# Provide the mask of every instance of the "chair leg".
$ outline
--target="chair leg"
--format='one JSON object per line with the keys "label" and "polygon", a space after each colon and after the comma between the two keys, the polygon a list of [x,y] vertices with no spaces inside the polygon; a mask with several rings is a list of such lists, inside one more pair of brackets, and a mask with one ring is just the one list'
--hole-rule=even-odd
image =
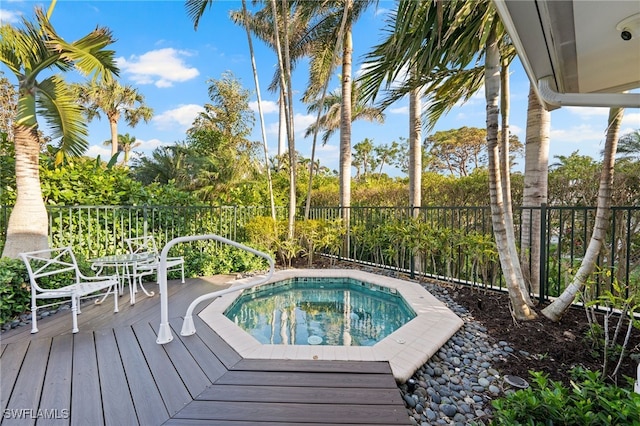
{"label": "chair leg", "polygon": [[118,301],[118,290],[116,285],[113,289],[114,299],[114,313],[115,313],[119,312]]}
{"label": "chair leg", "polygon": [[74,294],[71,298],[72,308],[72,316],[73,326],[72,331],[73,333],[77,333],[79,331],[77,321],[77,312],[78,308],[77,307],[78,303],[77,298]]}
{"label": "chair leg", "polygon": [[37,306],[34,301],[31,308],[32,324],[32,328],[31,333],[33,334],[38,332],[39,331],[37,327]]}
{"label": "chair leg", "polygon": [[185,282],[184,265],[185,264],[181,264],[181,268],[182,280],[182,284],[186,283]]}

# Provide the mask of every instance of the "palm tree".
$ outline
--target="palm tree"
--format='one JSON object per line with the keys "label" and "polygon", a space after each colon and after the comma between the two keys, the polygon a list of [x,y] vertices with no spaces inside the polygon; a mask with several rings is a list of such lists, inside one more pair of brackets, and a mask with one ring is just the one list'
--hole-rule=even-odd
{"label": "palm tree", "polygon": [[640,160],[640,128],[624,135],[620,137],[620,139],[618,143],[617,154],[622,154],[622,157],[625,158]]}
{"label": "palm tree", "polygon": [[[340,129],[341,123],[342,94],[341,90],[336,90],[325,97],[324,102],[320,105],[322,98],[309,105],[307,111],[310,113],[319,111],[324,112],[316,123],[311,124],[305,131],[305,138],[311,135],[318,130],[323,130],[322,143],[326,144],[335,131]],[[353,121],[362,119],[371,122],[384,123],[384,114],[381,107],[364,103],[362,97],[359,96],[358,82],[354,80],[352,91],[351,91],[353,99],[351,103],[352,107],[352,111],[351,116]]]}
{"label": "palm tree", "polygon": [[531,238],[532,234],[539,237],[541,224],[541,210],[529,209],[542,206],[547,203],[548,183],[548,166],[550,122],[550,113],[540,103],[532,85],[530,85],[528,101],[525,153],[525,165],[523,199],[522,228],[521,252],[521,261],[523,272],[528,280],[531,290],[535,295],[540,293],[540,258],[541,242],[540,238]]}
{"label": "palm tree", "polygon": [[15,76],[18,82],[18,112],[13,127],[14,137],[17,199],[9,220],[3,256],[16,257],[21,252],[44,249],[48,248],[48,221],[39,181],[39,162],[40,144],[37,115],[42,114],[54,138],[60,140],[59,152],[77,156],[81,155],[88,147],[86,126],[82,114],[82,108],[78,105],[71,89],[60,75],[56,74],[38,81],[41,73],[52,69],[66,71],[74,69],[94,80],[101,78],[107,79],[118,72],[114,59],[114,52],[104,48],[114,42],[111,32],[107,28],[98,27],[83,37],[70,43],[58,35],[49,20],[55,4],[53,1],[46,15],[41,8],[35,8],[35,23],[23,18],[23,28],[19,29],[7,24],[0,26],[0,60]]}
{"label": "palm tree", "polygon": [[[471,2],[454,0],[447,2],[424,2],[400,1],[394,15],[394,26],[387,41],[376,47],[369,56],[369,71],[363,75],[365,96],[373,97],[385,81],[388,89],[407,67],[412,71],[402,87],[390,90],[391,94],[385,102],[387,104],[420,87],[435,100],[431,105],[429,116],[432,126],[438,117],[460,99],[467,99],[478,90],[484,79],[487,103],[487,139],[490,157],[490,189],[494,232],[515,316],[519,319],[529,319],[535,317],[524,281],[517,253],[512,223],[507,166],[509,162],[499,158],[498,127],[500,80],[500,65],[504,67],[513,56],[513,49],[508,47],[504,31],[492,6],[489,1]],[[471,65],[479,58],[485,56],[485,69]],[[505,136],[502,141],[505,158],[508,153]]]}
{"label": "palm tree", "polygon": [[105,82],[99,82],[93,81],[86,84],[79,84],[74,86],[78,93],[79,101],[86,109],[86,114],[89,121],[96,117],[100,120],[100,110],[104,113],[109,121],[111,136],[111,157],[118,154],[118,122],[123,115],[127,124],[132,127],[136,126],[140,120],[149,121],[153,115],[153,110],[144,104],[144,96],[131,86],[122,86],[115,80]]}
{"label": "palm tree", "polygon": [[[335,61],[333,52],[336,42],[342,46],[341,83],[342,104],[340,111],[340,159],[339,163],[340,181],[340,204],[342,208],[342,218],[347,230],[349,230],[351,197],[351,127],[353,110],[352,105],[353,98],[352,93],[352,58],[353,52],[352,33],[353,25],[366,10],[374,2],[370,0],[337,0],[324,2],[301,2],[308,15],[319,18],[317,24],[312,26],[319,42],[316,46],[311,63],[311,82],[317,84],[310,84],[304,99],[313,99],[330,77]],[[349,232],[347,231],[344,242],[343,255],[349,257]],[[344,26],[337,23],[342,22],[344,17]]]}
{"label": "palm tree", "polygon": [[[141,146],[141,143],[137,141],[136,137],[129,135],[127,132],[125,135],[119,134],[118,137],[118,142],[117,153],[122,152],[125,154],[122,163],[125,167],[128,163],[130,158],[130,154],[133,148]],[[103,142],[103,146],[111,146],[113,140],[109,139]]]}
{"label": "palm tree", "polygon": [[561,295],[542,311],[544,315],[554,321],[558,321],[566,310],[573,302],[586,283],[588,278],[595,271],[595,266],[609,227],[609,220],[611,209],[611,195],[614,173],[615,157],[624,109],[620,108],[611,108],[609,113],[607,133],[601,172],[596,213],[593,232],[580,266],[572,281],[565,289]]}
{"label": "palm tree", "polygon": [[189,188],[192,182],[194,173],[190,158],[194,155],[189,147],[181,141],[173,145],[156,147],[152,152],[150,156],[144,156],[133,160],[132,172],[136,179],[147,185],[156,182],[163,184],[167,184],[172,181],[176,183],[178,187]]}

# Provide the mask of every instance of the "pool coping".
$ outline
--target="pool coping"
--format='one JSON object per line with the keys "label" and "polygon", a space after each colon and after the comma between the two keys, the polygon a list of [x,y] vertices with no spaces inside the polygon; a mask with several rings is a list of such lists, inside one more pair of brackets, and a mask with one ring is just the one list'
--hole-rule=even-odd
{"label": "pool coping", "polygon": [[[373,284],[396,289],[416,313],[416,317],[376,344],[369,347],[349,346],[299,345],[279,345],[263,344],[229,320],[223,313],[243,291],[229,293],[216,299],[200,312],[201,319],[244,358],[251,359],[302,360],[388,361],[396,381],[404,382],[448,341],[463,324],[462,320],[443,303],[438,300],[423,287],[417,283],[358,270],[346,269],[290,269],[275,272],[270,280],[266,284],[297,277],[351,278]],[[264,277],[251,277],[234,281],[232,288],[262,279]]]}

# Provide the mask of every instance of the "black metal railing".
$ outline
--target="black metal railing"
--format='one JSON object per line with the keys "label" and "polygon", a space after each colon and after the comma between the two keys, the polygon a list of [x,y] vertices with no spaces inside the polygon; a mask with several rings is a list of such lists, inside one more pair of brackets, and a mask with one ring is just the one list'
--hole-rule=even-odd
{"label": "black metal railing", "polygon": [[[504,286],[492,232],[490,207],[350,207],[349,212],[348,245],[340,251],[340,258],[405,271],[411,274],[437,277],[441,279],[497,288]],[[153,233],[160,246],[178,236],[205,234],[214,234],[243,243],[249,243],[245,228],[255,217],[271,215],[269,207],[216,206],[48,206],[50,241],[52,246],[71,245],[79,253],[88,258],[126,251],[125,238]],[[560,207],[544,205],[540,207],[522,207],[514,210],[514,228],[519,250],[523,241],[539,242],[537,249],[520,251],[526,277],[540,276],[540,287],[531,290],[542,300],[559,295],[568,284],[581,262],[591,237],[596,211],[595,207]],[[606,238],[596,264],[596,272],[592,288],[595,296],[610,288],[614,280],[625,285],[640,285],[640,206],[612,207]],[[310,218],[322,221],[333,221],[340,218],[343,210],[338,207],[316,207],[311,209]],[[0,251],[4,243],[10,207],[0,207]],[[277,219],[285,220],[288,212],[286,208],[278,208]],[[534,270],[534,257],[540,260],[538,269]],[[302,208],[297,219],[302,221]]]}

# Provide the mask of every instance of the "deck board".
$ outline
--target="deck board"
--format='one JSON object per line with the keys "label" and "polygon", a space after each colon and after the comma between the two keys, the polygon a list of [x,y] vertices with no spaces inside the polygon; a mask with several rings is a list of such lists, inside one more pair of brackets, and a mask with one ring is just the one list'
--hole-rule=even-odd
{"label": "deck board", "polygon": [[304,372],[242,371],[229,371],[216,382],[216,384],[235,385],[254,384],[263,385],[287,383],[294,383],[299,387],[329,387],[334,386],[342,388],[360,388],[360,389],[395,386],[395,383],[392,377],[376,374],[320,373],[322,374],[311,374]]}
{"label": "deck board", "polygon": [[3,380],[0,380],[0,407],[3,413],[9,402],[9,399],[12,394],[16,380],[30,343],[29,341],[23,341],[10,345],[3,345],[2,357],[0,359],[0,376]]}
{"label": "deck board", "polygon": [[72,384],[71,407],[71,424],[77,425],[104,424],[103,410],[96,410],[95,405],[97,401],[101,401],[101,396],[98,367],[95,345],[94,334],[87,331],[74,335]]}
{"label": "deck board", "polygon": [[128,424],[131,420],[136,418],[136,413],[129,392],[128,383],[123,369],[114,367],[122,364],[120,355],[113,330],[100,330],[95,332],[96,351],[100,374],[100,383],[102,395],[103,406],[104,412],[109,414],[105,416],[105,424],[108,426],[117,426]]}
{"label": "deck board", "polygon": [[167,419],[168,413],[158,389],[134,334],[132,328],[119,328],[115,330],[116,339],[121,353],[122,364],[129,384],[129,388],[138,418],[139,423],[143,425],[153,425],[158,424]]}
{"label": "deck board", "polygon": [[170,416],[174,414],[185,406],[192,398],[176,369],[172,363],[163,346],[156,343],[156,336],[149,324],[142,324],[138,323],[132,327],[140,345],[144,349],[144,353],[146,361],[156,385]]}
{"label": "deck board", "polygon": [[[198,400],[239,402],[246,401],[274,402],[283,403],[303,403],[311,401],[318,404],[355,404],[362,403],[362,389],[354,388],[337,389],[333,387],[315,387],[311,388],[287,386],[267,386],[247,385],[243,386],[213,385],[208,388],[198,396]],[[385,400],[389,404],[401,403],[400,395],[397,388],[391,389],[378,388],[366,390],[367,396],[378,403]]]}
{"label": "deck board", "polygon": [[40,404],[40,408],[53,411],[58,410],[57,416],[51,416],[55,418],[39,420],[38,425],[44,424],[49,425],[61,425],[66,424],[65,413],[70,413],[71,405],[71,399],[73,347],[73,339],[71,335],[65,335],[54,338],[52,342],[48,363],[52,368],[47,368]]}
{"label": "deck board", "polygon": [[345,422],[369,425],[382,424],[408,424],[408,418],[404,408],[400,409],[396,406],[374,405],[359,405],[349,404],[342,405],[276,403],[244,402],[212,401],[202,401],[196,400],[178,414],[175,419],[186,419],[193,418],[198,419],[227,420],[231,419],[248,424],[260,421],[283,422],[293,421],[304,423],[310,423],[322,419],[336,425]]}
{"label": "deck board", "polygon": [[[39,406],[39,402],[42,391],[49,353],[51,345],[51,338],[35,341],[30,344],[20,368],[7,408],[24,409],[28,409]],[[20,419],[9,419],[2,424],[34,424],[36,420],[28,418]]]}
{"label": "deck board", "polygon": [[[62,417],[51,419],[37,418],[37,425],[184,425],[235,426],[253,424],[264,426],[277,425],[315,425],[409,424],[409,418],[387,362],[258,360],[244,359],[198,317],[193,316],[198,334],[180,337],[181,318],[191,301],[202,294],[229,286],[221,280],[192,280],[184,284],[173,282],[169,287],[170,319],[173,341],[165,345],[155,343],[160,318],[159,297],[138,296],[136,305],[128,304],[128,291],[119,300],[121,311],[114,314],[111,300],[98,305],[88,301],[82,305],[82,313],[78,318],[80,333],[71,334],[71,312],[61,312],[39,321],[39,332],[31,335],[29,326],[19,327],[2,334],[0,349],[0,401],[2,410],[53,410]],[[22,418],[2,418],[1,425],[36,424],[30,413],[23,413]]]}

